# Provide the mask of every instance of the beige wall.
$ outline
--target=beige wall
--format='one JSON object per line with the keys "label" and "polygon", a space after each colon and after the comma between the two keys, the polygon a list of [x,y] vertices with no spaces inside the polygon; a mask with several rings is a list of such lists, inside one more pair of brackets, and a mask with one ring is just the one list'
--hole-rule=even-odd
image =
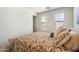
{"label": "beige wall", "polygon": [[57,13],[65,12],[63,13],[65,14],[64,19],[65,19],[64,24],[65,27],[72,28],[73,26],[73,8],[71,7],[64,7],[66,8],[62,7],[64,8],[60,8],[53,10],[49,11],[40,13],[37,14],[36,25],[36,30],[38,31],[42,31],[41,28],[41,22],[40,21],[42,16],[46,16],[48,20],[48,27],[47,25],[48,29],[48,32],[54,32],[55,28],[56,28],[54,19],[54,15]]}

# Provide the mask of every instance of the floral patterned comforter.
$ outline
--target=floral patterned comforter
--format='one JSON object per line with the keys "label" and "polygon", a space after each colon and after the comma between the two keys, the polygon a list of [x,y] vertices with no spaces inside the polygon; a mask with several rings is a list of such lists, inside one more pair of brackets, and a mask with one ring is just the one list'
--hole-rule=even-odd
{"label": "floral patterned comforter", "polygon": [[[58,52],[64,51],[63,47],[56,47],[56,44],[60,42],[59,41],[63,40],[61,39],[57,41],[57,37],[56,39],[52,38],[49,37],[49,33],[43,32],[34,32],[36,33],[31,33],[26,35],[20,36],[16,38],[9,39],[9,46],[7,47],[8,51],[13,52],[55,52],[60,51]],[[66,36],[66,33],[65,34]],[[67,35],[68,35],[68,34],[67,33]],[[60,35],[60,37],[61,37],[61,36]]]}

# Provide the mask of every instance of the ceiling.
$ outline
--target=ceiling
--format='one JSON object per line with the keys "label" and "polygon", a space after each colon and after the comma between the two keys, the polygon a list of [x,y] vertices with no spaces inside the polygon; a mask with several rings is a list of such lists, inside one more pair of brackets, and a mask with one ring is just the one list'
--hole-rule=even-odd
{"label": "ceiling", "polygon": [[36,13],[44,12],[50,10],[59,8],[61,7],[25,7],[32,11]]}

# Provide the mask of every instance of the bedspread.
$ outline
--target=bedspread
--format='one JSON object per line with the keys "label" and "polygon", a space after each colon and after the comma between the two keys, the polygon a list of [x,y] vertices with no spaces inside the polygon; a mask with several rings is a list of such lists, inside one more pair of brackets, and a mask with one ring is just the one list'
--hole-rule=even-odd
{"label": "bedspread", "polygon": [[65,32],[63,35],[64,36],[60,35],[56,38],[51,38],[49,37],[49,33],[43,32],[34,32],[36,33],[31,33],[26,35],[20,36],[15,38],[9,39],[9,46],[7,47],[8,51],[13,52],[56,52],[60,51],[58,52],[64,51],[64,48],[62,46],[58,47],[56,47],[57,44],[61,42],[64,38],[65,37],[69,34]]}

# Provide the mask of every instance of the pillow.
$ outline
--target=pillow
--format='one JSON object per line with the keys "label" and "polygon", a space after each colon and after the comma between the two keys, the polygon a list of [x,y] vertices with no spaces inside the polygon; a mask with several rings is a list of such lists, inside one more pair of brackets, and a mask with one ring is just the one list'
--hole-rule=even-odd
{"label": "pillow", "polygon": [[69,35],[65,37],[60,43],[56,45],[56,47],[60,47],[65,44],[69,39],[70,41],[71,35]]}
{"label": "pillow", "polygon": [[79,50],[79,32],[71,31],[70,34],[72,36],[70,40],[67,42],[66,43],[65,45],[64,43],[64,47],[69,50],[74,51],[75,51]]}
{"label": "pillow", "polygon": [[66,29],[62,27],[59,27],[54,33],[54,37],[53,35],[54,38],[60,33]]}
{"label": "pillow", "polygon": [[[54,38],[53,43],[56,47],[61,47],[62,45],[65,44],[65,42],[67,42],[70,38],[69,32],[65,30],[60,33]],[[69,35],[69,36],[68,35]],[[68,37],[67,37],[68,36]]]}

